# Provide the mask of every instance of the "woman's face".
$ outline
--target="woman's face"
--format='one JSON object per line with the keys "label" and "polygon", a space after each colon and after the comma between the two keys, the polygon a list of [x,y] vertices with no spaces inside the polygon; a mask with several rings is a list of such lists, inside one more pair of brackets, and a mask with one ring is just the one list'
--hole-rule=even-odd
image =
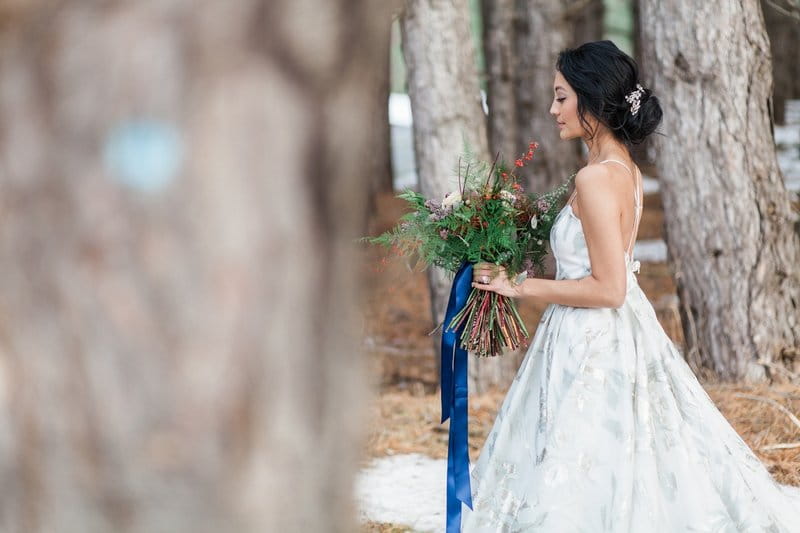
{"label": "woman's face", "polygon": [[577,105],[578,104],[577,95],[560,72],[556,71],[553,88],[554,88],[554,98],[549,112],[555,117],[560,133],[560,139],[565,140],[583,137],[587,134],[579,119]]}

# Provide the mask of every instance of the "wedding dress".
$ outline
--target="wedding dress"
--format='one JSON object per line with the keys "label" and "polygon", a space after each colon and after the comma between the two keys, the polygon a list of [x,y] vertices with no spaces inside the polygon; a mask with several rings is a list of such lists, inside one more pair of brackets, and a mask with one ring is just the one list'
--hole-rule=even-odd
{"label": "wedding dress", "polygon": [[[800,491],[778,484],[714,404],[659,323],[655,312],[636,280],[639,265],[626,250],[627,294],[620,308],[586,308],[548,304],[470,476],[473,509],[463,505],[462,532],[612,533],[757,533],[800,533]],[[570,201],[559,213],[549,236],[557,267],[556,279],[578,279],[590,274],[590,260],[580,221],[573,213]],[[629,250],[633,244],[641,209],[637,168],[634,191],[635,215]]]}

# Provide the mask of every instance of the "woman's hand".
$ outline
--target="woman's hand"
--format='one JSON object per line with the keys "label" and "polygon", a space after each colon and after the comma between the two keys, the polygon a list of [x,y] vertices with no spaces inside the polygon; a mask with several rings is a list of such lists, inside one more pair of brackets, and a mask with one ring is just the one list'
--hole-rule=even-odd
{"label": "woman's hand", "polygon": [[473,265],[473,280],[472,287],[493,292],[508,297],[519,297],[523,294],[521,284],[517,285],[512,282],[507,276],[505,267],[490,263],[480,262]]}

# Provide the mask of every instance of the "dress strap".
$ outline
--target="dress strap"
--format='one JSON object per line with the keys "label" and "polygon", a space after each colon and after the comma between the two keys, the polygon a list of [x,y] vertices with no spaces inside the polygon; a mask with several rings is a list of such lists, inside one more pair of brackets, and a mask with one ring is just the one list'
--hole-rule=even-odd
{"label": "dress strap", "polygon": [[[634,217],[633,226],[631,231],[631,235],[627,250],[628,250],[628,255],[632,260],[632,249],[637,231],[639,219],[642,211],[642,204],[639,197],[639,185],[641,181],[641,174],[637,166],[636,169],[636,173],[634,176]],[[638,183],[636,179],[637,175],[639,178]]]}
{"label": "dress strap", "polygon": [[630,168],[621,161],[614,159],[607,159],[602,161],[601,161],[597,164],[601,163],[610,162],[614,162],[618,163],[623,166],[627,171],[633,175],[633,172],[631,172]]}
{"label": "dress strap", "polygon": [[639,183],[641,179],[637,181],[637,176],[642,177],[637,166],[636,169],[636,173],[632,172],[628,166],[621,161],[614,159],[607,159],[599,162],[599,163],[614,162],[623,166],[634,178],[634,221],[630,240],[626,249],[628,256],[632,258],[632,252],[631,247],[634,241],[642,206],[639,197]]}

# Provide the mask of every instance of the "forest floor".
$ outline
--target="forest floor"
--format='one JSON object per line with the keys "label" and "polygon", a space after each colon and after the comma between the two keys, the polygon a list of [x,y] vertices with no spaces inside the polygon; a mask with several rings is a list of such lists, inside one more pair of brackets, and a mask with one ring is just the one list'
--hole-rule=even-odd
{"label": "forest floor", "polygon": [[[385,249],[373,246],[364,248],[362,263],[362,279],[368,280],[364,289],[363,346],[369,357],[370,373],[376,395],[371,405],[371,417],[368,440],[364,445],[362,466],[366,467],[372,460],[404,454],[419,454],[438,459],[447,457],[447,423],[441,425],[434,346],[429,333],[435,326],[430,316],[430,303],[425,272],[411,272],[402,258],[388,258]],[[800,447],[788,449],[764,449],[775,444],[800,442],[800,429],[787,414],[765,399],[773,400],[796,416],[800,415],[800,385],[782,384],[758,385],[719,383],[706,374],[697,376],[719,409],[779,482],[800,487]],[[654,307],[663,327],[673,341],[681,347],[683,340],[674,282],[667,264],[643,261],[638,276],[639,283]],[[474,463],[490,429],[506,391],[498,389],[479,394],[471,391],[469,405],[469,430],[470,460]],[[637,239],[657,239],[663,237],[663,211],[658,193],[645,196],[643,216]],[[370,221],[369,234],[375,235],[391,227],[404,211],[405,203],[390,193],[377,197],[377,217]],[[520,313],[527,324],[536,324],[545,306],[520,300]],[[410,530],[404,526],[390,523],[365,522],[362,531],[389,533]]]}

